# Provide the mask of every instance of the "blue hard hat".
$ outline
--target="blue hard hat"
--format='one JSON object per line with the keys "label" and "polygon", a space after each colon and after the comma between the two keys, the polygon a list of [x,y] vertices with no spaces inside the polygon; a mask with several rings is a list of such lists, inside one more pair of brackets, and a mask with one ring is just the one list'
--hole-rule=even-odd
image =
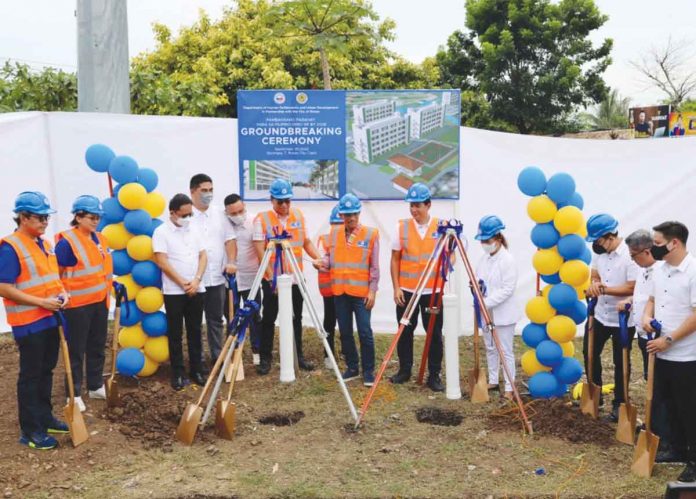
{"label": "blue hard hat", "polygon": [[42,193],[38,191],[26,191],[19,194],[15,200],[14,213],[25,212],[40,215],[47,215],[55,213],[57,212],[50,207],[48,198]]}
{"label": "blue hard hat", "polygon": [[350,214],[359,213],[361,210],[361,201],[354,194],[348,193],[341,197],[339,201],[338,208],[338,214]]}
{"label": "blue hard hat", "polygon": [[330,216],[330,221],[329,219],[330,224],[342,224],[344,220],[340,217],[339,210],[339,204],[336,204],[332,209]]}
{"label": "blue hard hat", "polygon": [[618,221],[611,215],[604,213],[591,215],[587,222],[587,235],[586,240],[589,242],[594,242],[601,237],[608,234],[616,232],[618,225]]}
{"label": "blue hard hat", "polygon": [[431,195],[430,190],[426,184],[420,183],[414,183],[409,189],[405,198],[405,201],[410,203],[417,202],[424,202],[431,199]]}
{"label": "blue hard hat", "polygon": [[480,221],[478,227],[478,232],[474,239],[481,241],[489,240],[506,228],[504,224],[500,218],[494,215],[485,215]]}
{"label": "blue hard hat", "polygon": [[270,194],[272,198],[279,199],[291,199],[293,195],[292,185],[287,180],[281,179],[277,179],[272,182],[270,189]]}
{"label": "blue hard hat", "polygon": [[75,199],[73,203],[71,212],[74,214],[78,212],[84,212],[101,216],[104,214],[101,203],[97,197],[90,195],[82,195]]}

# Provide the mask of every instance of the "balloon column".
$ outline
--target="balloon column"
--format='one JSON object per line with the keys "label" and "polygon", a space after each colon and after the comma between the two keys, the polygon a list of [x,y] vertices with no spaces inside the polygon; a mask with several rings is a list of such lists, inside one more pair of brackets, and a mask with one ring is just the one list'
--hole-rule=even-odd
{"label": "balloon column", "polygon": [[155,373],[161,363],[169,359],[166,316],[160,309],[163,303],[161,271],[153,261],[152,233],[163,222],[157,218],[164,212],[166,202],[162,195],[154,191],[158,183],[158,176],[152,169],[139,168],[135,160],[128,156],[116,156],[110,148],[101,144],[95,144],[88,147],[85,154],[86,163],[94,172],[107,173],[118,183],[113,190],[113,195],[103,201],[104,214],[98,228],[106,238],[113,257],[115,280],[125,286],[130,301],[123,304],[121,314],[121,330],[116,332],[121,349],[117,356],[117,370],[125,376],[149,376]]}
{"label": "balloon column", "polygon": [[569,384],[577,382],[582,374],[582,366],[574,356],[574,346],[572,341],[576,333],[576,326],[584,322],[587,316],[584,291],[589,288],[591,253],[585,242],[586,232],[586,223],[582,213],[583,199],[575,189],[575,183],[572,177],[565,173],[557,173],[548,179],[540,168],[530,166],[522,170],[518,177],[518,186],[523,193],[531,198],[527,206],[527,213],[536,224],[531,232],[531,240],[538,249],[533,258],[533,267],[546,285],[526,306],[526,314],[531,322],[523,329],[522,338],[525,344],[531,348],[521,356],[521,366],[529,377],[529,389],[532,397],[543,398],[561,397],[566,393]]}

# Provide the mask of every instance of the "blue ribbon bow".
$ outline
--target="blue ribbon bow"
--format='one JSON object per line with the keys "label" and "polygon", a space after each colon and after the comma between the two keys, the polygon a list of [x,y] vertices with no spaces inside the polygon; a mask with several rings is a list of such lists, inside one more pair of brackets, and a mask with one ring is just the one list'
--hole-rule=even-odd
{"label": "blue ribbon bow", "polygon": [[624,310],[619,312],[619,325],[620,341],[623,348],[627,348],[629,344],[628,320],[631,306],[630,304],[626,304]]}
{"label": "blue ribbon bow", "polygon": [[114,281],[112,284],[115,291],[116,308],[120,308],[123,302],[125,301],[125,307],[126,311],[125,313],[125,317],[128,317],[130,313],[130,303],[128,297],[127,288],[120,283]]}
{"label": "blue ribbon bow", "polygon": [[236,274],[223,273],[227,280],[228,285],[228,289],[232,291],[232,300],[234,308],[237,309],[239,308],[240,300],[237,284]]}
{"label": "blue ribbon bow", "polygon": [[598,298],[594,297],[592,298],[588,298],[587,301],[587,315],[589,316],[593,316],[594,314],[597,303],[597,299]]}
{"label": "blue ribbon bow", "polygon": [[[271,286],[271,291],[275,292],[277,284],[277,276],[284,274],[283,261],[283,245],[277,244],[275,248],[275,258],[273,270],[273,276]],[[268,240],[280,241],[293,238],[286,230],[279,231],[278,227],[274,227],[273,230],[274,235],[268,238]]]}
{"label": "blue ribbon bow", "polygon": [[451,219],[446,221],[444,220],[439,221],[437,230],[438,234],[442,235],[452,228],[458,237],[461,235],[463,228],[463,224],[459,220]]}
{"label": "blue ribbon bow", "polygon": [[[480,328],[484,328],[483,320],[481,314],[481,306],[478,300],[477,296],[473,291],[473,289],[469,289],[472,293],[474,304],[475,317],[478,324]],[[479,281],[479,287],[482,296],[486,297],[487,289],[485,283],[481,278]]]}
{"label": "blue ribbon bow", "polygon": [[57,310],[55,314],[62,327],[64,335],[67,341],[69,337],[69,333],[68,329],[67,320],[62,310]]}
{"label": "blue ribbon bow", "polygon": [[230,321],[231,325],[229,333],[236,330],[237,334],[235,342],[235,349],[242,345],[246,335],[246,332],[252,320],[254,315],[260,308],[259,304],[252,300],[246,301],[244,306],[237,311],[232,321]]}
{"label": "blue ribbon bow", "polygon": [[653,328],[655,330],[655,334],[653,337],[652,333],[646,333],[649,341],[658,337],[659,337],[662,331],[662,324],[658,320],[653,318],[650,323],[650,324]]}

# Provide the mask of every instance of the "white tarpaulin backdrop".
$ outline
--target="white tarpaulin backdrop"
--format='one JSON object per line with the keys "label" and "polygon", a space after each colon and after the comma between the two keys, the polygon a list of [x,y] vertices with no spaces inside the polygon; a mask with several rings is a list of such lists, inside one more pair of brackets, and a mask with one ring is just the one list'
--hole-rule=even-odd
{"label": "white tarpaulin backdrop", "polygon": [[[620,232],[624,235],[637,228],[648,228],[667,219],[679,219],[696,232],[696,209],[692,206],[696,192],[696,141],[689,138],[623,141],[607,141],[534,137],[461,128],[461,200],[436,202],[431,211],[435,216],[462,219],[473,265],[483,253],[473,239],[478,221],[485,214],[497,214],[504,220],[511,251],[517,260],[519,272],[518,295],[522,325],[524,304],[534,293],[535,275],[530,263],[534,248],[528,237],[533,224],[526,216],[527,198],[518,191],[515,179],[523,166],[534,165],[541,167],[548,176],[562,170],[572,175],[585,202],[585,216],[601,211],[611,213],[621,221]],[[103,199],[109,195],[106,175],[93,172],[84,163],[84,151],[93,143],[105,143],[117,153],[132,156],[140,165],[157,170],[160,180],[157,190],[168,199],[177,192],[188,193],[188,181],[193,174],[203,172],[213,177],[216,197],[213,203],[221,209],[224,196],[238,190],[237,121],[230,119],[140,116],[78,113],[0,113],[0,231],[3,235],[13,231],[12,210],[15,195],[24,190],[43,190],[59,213],[51,220],[50,235],[69,226],[71,202],[80,194],[93,194]],[[389,266],[391,241],[397,220],[410,216],[405,202],[365,202],[361,222],[379,228],[381,237],[380,259],[382,274],[373,320],[374,331],[394,332],[396,325]],[[311,238],[328,230],[328,215],[333,202],[299,202],[294,205],[304,210]],[[471,302],[462,267],[458,264],[453,286],[467,312]],[[320,312],[321,308],[314,269],[307,265],[306,275]],[[269,202],[248,203],[250,214],[271,208]],[[471,313],[463,312],[462,332],[471,329]],[[0,330],[8,331],[3,308],[0,314]]]}

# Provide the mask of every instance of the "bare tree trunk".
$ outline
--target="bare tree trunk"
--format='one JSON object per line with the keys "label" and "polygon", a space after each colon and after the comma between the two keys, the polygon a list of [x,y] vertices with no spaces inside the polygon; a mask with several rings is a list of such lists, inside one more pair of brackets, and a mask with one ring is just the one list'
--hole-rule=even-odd
{"label": "bare tree trunk", "polygon": [[331,90],[331,83],[330,70],[328,61],[324,47],[320,47],[320,53],[322,72],[324,86],[324,90]]}

